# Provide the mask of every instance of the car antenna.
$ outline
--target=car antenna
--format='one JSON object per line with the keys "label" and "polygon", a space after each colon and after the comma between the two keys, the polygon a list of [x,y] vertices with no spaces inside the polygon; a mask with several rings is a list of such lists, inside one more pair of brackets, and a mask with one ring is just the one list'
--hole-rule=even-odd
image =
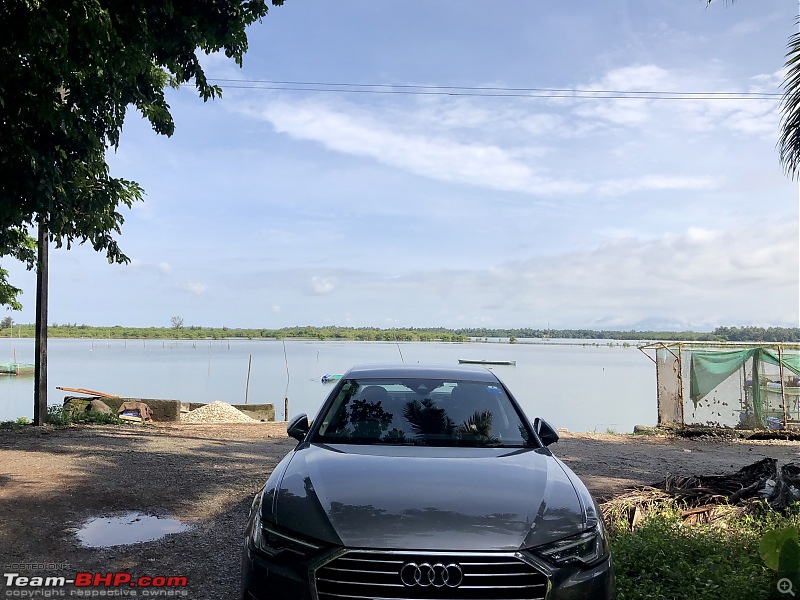
{"label": "car antenna", "polygon": [[404,360],[402,352],[400,348],[399,343],[400,342],[396,341],[397,348],[401,358],[401,362],[405,363],[404,362]]}

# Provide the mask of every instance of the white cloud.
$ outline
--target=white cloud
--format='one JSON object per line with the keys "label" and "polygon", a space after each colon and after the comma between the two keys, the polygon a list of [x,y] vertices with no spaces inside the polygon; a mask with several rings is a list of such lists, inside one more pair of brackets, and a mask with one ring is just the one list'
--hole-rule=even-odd
{"label": "white cloud", "polygon": [[[678,91],[679,81],[666,70],[654,65],[632,65],[611,70],[597,80],[587,84],[577,85],[578,89],[583,89],[596,91],[631,92]],[[646,94],[639,97],[629,98],[613,98],[598,100],[594,99],[577,101],[574,113],[584,119],[604,121],[614,125],[629,127],[637,127],[651,121],[656,107],[653,100],[648,100]],[[598,96],[614,96],[619,94],[598,94]]]}
{"label": "white cloud", "polygon": [[233,59],[228,57],[221,51],[208,53],[198,52],[198,58],[208,78],[213,76],[229,78],[233,79],[242,77],[241,71],[238,67]]}
{"label": "white cloud", "polygon": [[336,278],[315,276],[310,279],[309,288],[312,294],[319,295],[323,295],[328,294],[335,290],[337,286]]}
{"label": "white cloud", "polygon": [[[680,235],[668,234],[649,240],[632,236],[620,237],[590,250],[566,252],[500,263],[490,268],[460,271],[440,268],[420,270],[393,277],[354,271],[338,271],[330,278],[310,278],[320,293],[332,291],[332,278],[336,278],[337,306],[361,308],[356,324],[364,325],[389,319],[404,324],[453,326],[489,322],[504,326],[538,326],[550,321],[554,327],[630,327],[660,319],[700,330],[723,324],[742,324],[760,322],[797,326],[800,258],[797,223],[754,222],[751,229],[729,231],[693,226]],[[297,274],[269,274],[269,280],[292,280]]]}
{"label": "white cloud", "polygon": [[686,233],[685,238],[688,244],[699,244],[713,242],[720,238],[723,233],[719,231],[693,226],[688,229]]}
{"label": "white cloud", "polygon": [[208,287],[206,284],[195,282],[184,281],[176,284],[176,288],[183,291],[188,292],[195,295],[202,295],[207,291]]}
{"label": "white cloud", "polygon": [[651,190],[710,190],[719,187],[719,182],[712,177],[674,177],[662,175],[646,175],[640,177],[615,180],[608,180],[600,183],[597,188],[600,193],[606,195],[618,195]]}
{"label": "white cloud", "polygon": [[694,324],[747,323],[757,320],[768,321],[779,318],[786,324],[798,322],[798,234],[796,223],[753,223],[753,229],[737,231],[716,231],[692,226],[684,235],[666,235],[654,240],[622,239],[603,245],[592,251],[563,254],[545,262],[537,259],[505,265],[497,271],[497,277],[509,287],[514,278],[523,280],[512,304],[534,313],[547,312],[582,321],[611,316],[629,324],[657,315],[683,315]]}
{"label": "white cloud", "polygon": [[[746,20],[741,21],[732,26],[729,31],[733,36],[745,36],[765,30],[772,23],[782,20],[783,16],[779,10],[774,12],[768,13],[755,18],[752,17]],[[777,4],[773,6],[779,6]]]}
{"label": "white cloud", "polygon": [[411,132],[381,120],[379,114],[373,114],[351,105],[341,109],[310,101],[293,103],[271,102],[257,110],[258,115],[272,123],[278,132],[285,133],[296,139],[315,141],[332,150],[356,156],[369,158],[412,173],[445,181],[463,183],[502,190],[542,194],[574,193],[587,190],[587,185],[567,180],[556,180],[540,175],[534,165],[518,160],[510,150],[497,145],[475,142],[463,142],[446,135],[428,135],[422,130]]}
{"label": "white cloud", "polygon": [[173,268],[168,262],[151,262],[140,259],[132,258],[128,266],[135,271],[148,271],[160,274],[161,275],[171,275]]}
{"label": "white cloud", "polygon": [[[387,165],[401,171],[447,183],[521,194],[547,202],[549,198],[598,193],[608,197],[651,191],[706,191],[720,188],[725,178],[711,173],[731,168],[718,156],[732,133],[740,142],[756,138],[773,142],[780,121],[775,100],[721,99],[714,95],[680,100],[659,100],[642,97],[615,99],[529,99],[509,98],[489,101],[483,98],[453,97],[352,98],[303,95],[269,97],[241,92],[229,106],[243,115],[270,123],[275,131],[292,139],[318,144],[327,150]],[[705,71],[669,69],[653,64],[634,64],[611,69],[593,80],[573,83],[575,89],[622,92],[730,92],[776,92],[782,73],[755,74],[746,86],[730,83],[709,67]],[[714,147],[713,162],[699,160],[708,146]]]}
{"label": "white cloud", "polygon": [[650,100],[645,93],[641,99],[579,100],[573,113],[584,119],[603,122],[615,127],[634,128],[646,126],[653,132],[671,132],[675,135],[724,129],[745,136],[774,137],[779,123],[778,99],[749,98],[742,94],[779,93],[783,72],[753,75],[750,86],[744,87],[708,74],[663,69],[655,65],[636,65],[613,69],[597,80],[579,87],[583,89],[620,91],[624,93],[639,92],[667,92],[663,96],[679,95],[686,97],[678,100]]}

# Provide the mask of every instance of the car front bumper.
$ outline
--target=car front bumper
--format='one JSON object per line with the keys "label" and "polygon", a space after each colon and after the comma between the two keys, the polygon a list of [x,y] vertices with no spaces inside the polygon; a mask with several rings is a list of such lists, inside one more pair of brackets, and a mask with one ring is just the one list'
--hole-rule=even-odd
{"label": "car front bumper", "polygon": [[[255,550],[246,541],[243,555],[242,590],[244,600],[329,600],[342,596],[355,599],[390,598],[401,600],[413,600],[421,597],[442,599],[487,600],[498,598],[515,598],[519,600],[575,600],[582,599],[611,600],[615,598],[613,570],[610,558],[589,570],[576,567],[553,568],[529,553],[440,553],[329,549],[309,560],[274,560]],[[456,561],[465,565],[464,583],[456,587],[410,587],[399,585],[399,566],[412,562],[419,564],[449,564]],[[515,575],[507,573],[490,574],[501,565],[510,565],[527,572],[527,580],[516,580],[519,589],[502,589]],[[380,564],[373,573],[368,565],[357,570],[343,561],[362,561],[361,565]],[[396,565],[385,566],[391,561],[386,559],[397,559]],[[481,565],[482,573],[478,574],[474,565]],[[348,571],[353,574],[341,576]]]}

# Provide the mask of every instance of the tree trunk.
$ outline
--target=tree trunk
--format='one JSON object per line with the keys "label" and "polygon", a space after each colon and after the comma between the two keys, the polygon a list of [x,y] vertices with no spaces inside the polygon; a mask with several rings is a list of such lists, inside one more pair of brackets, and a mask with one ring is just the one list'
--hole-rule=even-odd
{"label": "tree trunk", "polygon": [[45,424],[47,420],[47,330],[48,308],[48,254],[49,238],[46,217],[40,215],[38,227],[38,254],[37,279],[35,346],[35,368],[34,411],[33,422],[37,427]]}

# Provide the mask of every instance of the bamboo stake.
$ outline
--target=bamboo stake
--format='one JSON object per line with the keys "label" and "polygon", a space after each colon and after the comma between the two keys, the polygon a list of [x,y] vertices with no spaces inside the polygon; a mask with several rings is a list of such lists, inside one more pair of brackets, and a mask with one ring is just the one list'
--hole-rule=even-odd
{"label": "bamboo stake", "polygon": [[251,370],[252,359],[252,355],[249,355],[248,369],[247,374],[246,393],[245,404],[248,404],[249,392],[249,386]]}
{"label": "bamboo stake", "polygon": [[785,388],[784,377],[783,361],[782,354],[782,347],[778,345],[779,373],[781,388],[781,395],[783,414],[783,429],[786,430],[788,429],[788,422],[787,424],[788,417],[787,412]]}
{"label": "bamboo stake", "polygon": [[683,384],[682,361],[682,345],[678,343],[678,391],[681,422],[681,427],[685,427],[685,419],[684,396]]}

